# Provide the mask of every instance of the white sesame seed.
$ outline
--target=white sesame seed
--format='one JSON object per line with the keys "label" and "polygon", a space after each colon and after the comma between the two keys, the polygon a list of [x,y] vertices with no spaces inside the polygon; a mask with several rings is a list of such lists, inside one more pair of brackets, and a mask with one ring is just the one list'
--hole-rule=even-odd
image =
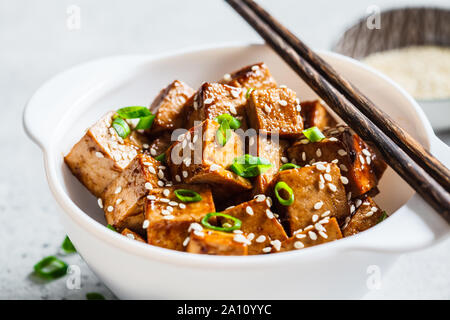
{"label": "white sesame seed", "polygon": [[306,235],[301,233],[297,233],[295,236],[296,238],[301,239],[306,237]]}
{"label": "white sesame seed", "polygon": [[223,79],[226,81],[230,81],[231,79],[231,75],[228,73],[227,73],[223,75]]}
{"label": "white sesame seed", "polygon": [[188,176],[188,172],[186,171],[182,171],[182,176],[185,178],[189,177]]}
{"label": "white sesame seed", "polygon": [[204,104],[210,104],[214,101],[213,100],[212,98],[209,98],[204,100]]}
{"label": "white sesame seed", "polygon": [[328,185],[329,189],[333,192],[336,192],[337,191],[337,187],[333,184],[332,183],[328,183]]}
{"label": "white sesame seed", "polygon": [[345,176],[341,176],[340,179],[343,184],[346,185],[350,182],[349,181]]}
{"label": "white sesame seed", "polygon": [[230,113],[234,115],[237,115],[237,113],[236,109],[234,105],[231,105],[230,108]]}
{"label": "white sesame seed", "polygon": [[377,207],[373,207],[372,206],[371,211],[376,212],[378,211],[378,208]]}
{"label": "white sesame seed", "polygon": [[273,203],[271,197],[267,197],[266,202],[267,206],[270,207],[271,207]]}
{"label": "white sesame seed", "polygon": [[262,243],[266,241],[266,237],[263,235],[259,235],[261,236],[257,237],[255,241],[258,243]]}
{"label": "white sesame seed", "polygon": [[310,239],[314,241],[315,240],[317,240],[317,236],[315,232],[311,231],[310,232],[309,230],[308,235],[310,238]]}
{"label": "white sesame seed", "polygon": [[120,198],[119,197],[116,201],[116,205],[120,204],[123,200]]}
{"label": "white sesame seed", "polygon": [[339,166],[342,171],[347,172],[348,171],[347,167],[343,164],[339,164],[341,165]]}
{"label": "white sesame seed", "polygon": [[362,152],[363,154],[370,157],[371,155],[371,154],[367,149],[363,149]]}
{"label": "white sesame seed", "polygon": [[325,180],[331,182],[332,180],[332,176],[329,174],[328,173],[324,174],[324,176]]}
{"label": "white sesame seed", "polygon": [[150,149],[150,153],[152,156],[156,156],[157,155],[157,151],[153,148]]}
{"label": "white sesame seed", "polygon": [[322,164],[317,164],[316,167],[319,171],[325,171],[326,169],[326,167]]}
{"label": "white sesame seed", "polygon": [[347,195],[347,200],[350,200],[352,195],[352,194],[350,191]]}
{"label": "white sesame seed", "polygon": [[327,140],[334,142],[338,141],[338,139],[334,137],[331,137]]}
{"label": "white sesame seed", "polygon": [[153,188],[150,182],[146,182],[144,186],[145,186],[145,189],[150,190],[154,189]]}
{"label": "white sesame seed", "polygon": [[284,163],[287,163],[288,162],[288,158],[286,157],[281,157],[281,161]]}
{"label": "white sesame seed", "polygon": [[240,243],[242,243],[251,244],[249,240],[242,234],[237,234],[233,237],[233,241]]}
{"label": "white sesame seed", "polygon": [[95,154],[97,158],[104,158],[104,157],[103,153],[97,151]]}
{"label": "white sesame seed", "polygon": [[317,222],[319,218],[320,217],[316,214],[315,213],[312,217],[312,222]]}
{"label": "white sesame seed", "polygon": [[168,204],[173,207],[178,206],[178,202],[174,201],[169,201]]}
{"label": "white sesame seed", "polygon": [[250,215],[253,215],[254,213],[253,209],[249,206],[247,206],[246,209],[246,213]]}
{"label": "white sesame seed", "polygon": [[156,171],[154,167],[150,166],[148,169],[150,173],[155,174],[156,174]]}
{"label": "white sesame seed", "polygon": [[369,166],[371,163],[371,159],[368,155],[366,158],[366,161]]}
{"label": "white sesame seed", "polygon": [[114,209],[114,207],[112,206],[108,206],[107,210],[108,212],[112,212]]}
{"label": "white sesame seed", "polygon": [[135,236],[131,233],[127,233],[127,237],[133,240],[135,240]]}
{"label": "white sesame seed", "polygon": [[157,182],[157,184],[158,186],[163,187],[164,186],[164,182],[160,180]]}
{"label": "white sesame seed", "polygon": [[342,156],[346,156],[347,154],[347,152],[343,149],[339,149],[338,152],[339,155]]}
{"label": "white sesame seed", "polygon": [[370,211],[366,213],[365,216],[368,217],[372,216],[374,213],[373,211]]}
{"label": "white sesame seed", "polygon": [[358,207],[360,207],[362,203],[362,200],[361,199],[357,199],[355,202],[355,206]]}
{"label": "white sesame seed", "polygon": [[318,210],[321,209],[324,203],[321,201],[318,202],[314,204],[314,209]]}
{"label": "white sesame seed", "polygon": [[205,235],[203,231],[195,230],[192,232],[199,237],[202,237],[202,239]]}
{"label": "white sesame seed", "polygon": [[170,190],[168,189],[164,189],[163,191],[163,195],[166,197],[168,197],[170,194]]}
{"label": "white sesame seed", "polygon": [[268,209],[266,209],[266,214],[269,219],[273,219],[274,217],[273,213]]}
{"label": "white sesame seed", "polygon": [[150,221],[148,220],[144,220],[142,227],[143,229],[147,229],[149,227]]}
{"label": "white sesame seed", "polygon": [[159,201],[164,203],[168,203],[171,201],[169,199],[165,198],[160,198]]}
{"label": "white sesame seed", "polygon": [[329,238],[328,237],[328,236],[324,231],[320,231],[318,232],[320,236],[321,236],[325,239]]}
{"label": "white sesame seed", "polygon": [[304,248],[304,244],[300,241],[295,241],[294,243],[294,247],[297,249],[299,249]]}
{"label": "white sesame seed", "polygon": [[299,103],[296,107],[297,112],[301,112],[301,106]]}
{"label": "white sesame seed", "polygon": [[314,226],[317,231],[326,231],[326,230],[321,223],[316,223]]}
{"label": "white sesame seed", "polygon": [[252,71],[258,71],[259,70],[259,66],[257,65],[253,65],[251,68]]}
{"label": "white sesame seed", "polygon": [[116,188],[114,193],[117,194],[118,194],[122,191],[122,187],[120,186]]}
{"label": "white sesame seed", "polygon": [[162,215],[170,215],[171,214],[170,211],[169,211],[165,209],[164,208],[161,212]]}
{"label": "white sesame seed", "polygon": [[325,217],[329,215],[330,215],[331,212],[329,210],[325,211],[324,213],[322,213],[321,217]]}
{"label": "white sesame seed", "polygon": [[302,152],[302,160],[305,161],[306,161],[306,153],[304,152]]}
{"label": "white sesame seed", "polygon": [[169,206],[168,207],[167,205],[166,210],[172,213],[173,211],[173,207]]}
{"label": "white sesame seed", "polygon": [[191,223],[188,229],[188,233],[189,232],[192,230],[202,231],[203,229],[202,225],[198,224],[200,223],[194,222],[192,223]]}
{"label": "white sesame seed", "polygon": [[175,218],[174,217],[173,215],[165,215],[167,216],[163,216],[163,219],[167,220],[171,220]]}
{"label": "white sesame seed", "polygon": [[270,241],[270,242],[274,248],[278,251],[281,249],[281,241],[279,240],[272,240],[274,241]]}
{"label": "white sesame seed", "polygon": [[147,199],[152,200],[156,200],[156,196],[154,195],[149,195],[148,194]]}
{"label": "white sesame seed", "polygon": [[305,144],[309,144],[310,141],[307,139],[302,139],[301,138],[300,143]]}
{"label": "white sesame seed", "polygon": [[143,146],[144,149],[148,149],[149,147],[150,146],[146,143],[144,143]]}
{"label": "white sesame seed", "polygon": [[266,113],[270,114],[269,113],[271,112],[271,108],[267,105],[265,105],[264,109]]}
{"label": "white sesame seed", "polygon": [[320,181],[319,184],[319,189],[322,190],[326,187],[325,186],[324,182]]}
{"label": "white sesame seed", "polygon": [[281,106],[287,106],[287,102],[284,100],[280,100],[279,103]]}
{"label": "white sesame seed", "polygon": [[98,198],[97,202],[99,207],[103,209],[103,202],[101,198]]}
{"label": "white sesame seed", "polygon": [[258,194],[260,195],[256,195],[254,198],[256,199],[256,202],[263,202],[266,198],[267,197],[263,194]]}
{"label": "white sesame seed", "polygon": [[321,157],[322,155],[321,149],[319,147],[316,151],[316,155],[317,157]]}
{"label": "white sesame seed", "polygon": [[182,203],[179,203],[179,207],[182,209],[185,209],[186,207],[186,205]]}
{"label": "white sesame seed", "polygon": [[261,250],[265,253],[267,253],[271,252],[272,248],[270,247],[266,247]]}
{"label": "white sesame seed", "polygon": [[188,238],[187,236],[183,242],[183,246],[186,247],[189,243],[190,239],[189,235]]}
{"label": "white sesame seed", "polygon": [[304,228],[304,231],[312,230],[314,227],[313,225],[308,225],[308,226]]}
{"label": "white sesame seed", "polygon": [[247,237],[248,240],[251,241],[254,239],[255,235],[254,233],[249,233]]}
{"label": "white sesame seed", "polygon": [[355,210],[355,206],[352,204],[350,207],[350,213],[353,213]]}
{"label": "white sesame seed", "polygon": [[363,156],[361,155],[359,155],[359,159],[362,165],[364,165],[365,164],[365,160]]}
{"label": "white sesame seed", "polygon": [[212,164],[210,167],[209,171],[212,172],[216,171],[220,169],[220,166],[216,164]]}
{"label": "white sesame seed", "polygon": [[178,174],[177,176],[176,174],[175,179],[177,182],[181,182],[181,178]]}

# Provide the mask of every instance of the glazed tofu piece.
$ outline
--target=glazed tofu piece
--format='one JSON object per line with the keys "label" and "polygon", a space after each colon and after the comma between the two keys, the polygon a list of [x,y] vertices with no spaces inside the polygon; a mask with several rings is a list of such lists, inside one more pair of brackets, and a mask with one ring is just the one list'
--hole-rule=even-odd
{"label": "glazed tofu piece", "polygon": [[258,89],[263,89],[276,88],[277,85],[271,74],[269,70],[265,64],[261,62],[262,63],[258,63],[244,67],[230,74],[225,74],[221,82],[222,83],[235,87],[249,88]]}
{"label": "glazed tofu piece", "polygon": [[113,116],[115,112],[109,112],[96,123],[88,129],[86,133],[79,142],[75,144],[69,153],[65,156],[64,160],[71,171],[89,191],[97,197],[100,197],[102,193],[109,184],[120,175],[120,174],[136,156],[141,150],[141,140],[142,136],[136,132],[127,139],[122,139],[111,126]]}
{"label": "glazed tofu piece", "polygon": [[[151,190],[146,198],[145,207],[145,220],[142,225],[147,231],[147,240],[149,244],[175,250],[184,251],[187,244],[186,239],[189,235],[190,231],[189,227],[194,222],[199,223],[204,216],[211,212],[215,212],[215,208],[210,187],[206,185],[179,185],[175,186],[155,189]],[[174,191],[178,189],[188,189],[197,192],[201,197],[201,201],[187,203],[181,202],[176,196]]]}
{"label": "glazed tofu piece", "polygon": [[236,234],[205,229],[200,229],[202,225],[198,225],[199,229],[190,231],[189,241],[187,246],[186,251],[192,253],[214,255],[248,255],[248,247],[246,242],[241,242],[235,241]]}
{"label": "glazed tofu piece", "polygon": [[224,213],[237,218],[242,221],[241,231],[245,234],[247,239],[250,241],[248,245],[248,254],[251,255],[265,253],[264,248],[271,247],[273,244],[279,250],[278,244],[287,239],[286,232],[271,210],[272,200],[263,195],[258,195],[255,199],[238,205],[222,212]]}
{"label": "glazed tofu piece", "polygon": [[185,106],[188,101],[194,94],[195,90],[190,87],[182,81],[175,80],[162,90],[161,91],[152,103],[149,110],[156,116],[149,133],[153,135],[166,131],[170,132],[178,128],[183,127],[185,120]]}
{"label": "glazed tofu piece", "polygon": [[245,111],[247,100],[245,97],[245,90],[243,89],[217,83],[204,83],[198,91],[194,98],[192,106],[188,108],[189,110],[188,120],[185,126],[188,129],[207,119],[213,120],[221,114],[229,114],[241,121],[241,129],[246,130],[247,128],[246,111]]}
{"label": "glazed tofu piece", "polygon": [[313,101],[309,101],[301,102],[301,113],[304,123],[304,128],[309,128],[315,126],[322,131],[329,128],[336,126],[336,121],[329,113],[319,100],[315,100]]}
{"label": "glazed tofu piece", "polygon": [[246,191],[252,189],[252,184],[246,179],[241,177],[226,169],[231,165],[234,158],[242,155],[244,149],[242,139],[235,133],[231,131],[230,137],[223,147],[216,140],[216,133],[219,128],[219,124],[212,120],[205,120],[204,122],[190,130],[169,148],[166,154],[167,163],[173,178],[174,183],[202,184],[205,183],[211,185],[215,197],[228,197],[234,194]]}
{"label": "glazed tofu piece", "polygon": [[278,134],[282,139],[297,138],[302,135],[303,123],[300,112],[299,101],[296,97],[295,92],[287,88],[275,88],[277,89],[257,90],[252,91],[248,100],[247,111],[248,122],[250,127],[256,130],[260,133],[269,134]]}
{"label": "glazed tofu piece", "polygon": [[123,235],[133,240],[135,240],[141,242],[146,243],[145,239],[143,238],[138,234],[134,232],[127,228],[126,228],[120,233]]}
{"label": "glazed tofu piece", "polygon": [[[334,163],[318,163],[315,165],[294,169],[281,171],[275,176],[270,186],[270,190],[276,209],[282,218],[282,222],[286,224],[290,235],[301,231],[325,218],[336,217],[339,223],[343,223],[345,219],[349,214],[349,207],[345,190],[339,168]],[[293,190],[294,200],[292,204],[288,206],[281,205],[273,192],[277,182],[284,182]],[[280,197],[287,198],[281,192]]]}
{"label": "glazed tofu piece", "polygon": [[282,165],[288,161],[286,153],[289,143],[287,140],[276,139],[274,136],[268,137],[261,134],[250,139],[249,144],[249,154],[267,159],[272,165],[270,169],[259,175],[255,178],[253,194],[264,194],[269,184],[277,173]]}
{"label": "glazed tofu piece", "polygon": [[[293,144],[288,150],[289,159],[294,160],[300,165],[303,165],[320,161],[329,162],[334,162],[339,166],[341,173],[344,177],[343,182],[346,186],[347,192],[351,192],[351,197],[356,197],[366,193],[377,186],[379,178],[386,167],[385,163],[371,149],[358,135],[354,133],[347,127],[340,126],[323,132],[326,138],[318,142],[311,143],[307,139],[303,139]],[[377,169],[379,176],[375,173],[375,166],[380,169]]]}
{"label": "glazed tofu piece", "polygon": [[342,234],[336,219],[335,218],[331,218],[326,220],[321,223],[316,223],[315,226],[301,232],[297,233],[285,241],[281,245],[281,252],[301,249],[337,240],[342,238]]}
{"label": "glazed tofu piece", "polygon": [[165,182],[167,174],[159,162],[153,158],[145,154],[139,154],[109,186],[107,187],[102,195],[104,212],[107,222],[113,226],[119,231],[125,228],[128,228],[139,233],[143,232],[142,228],[142,224],[144,220],[143,207],[145,195],[153,188],[158,188],[159,174]]}
{"label": "glazed tofu piece", "polygon": [[344,238],[358,233],[368,229],[377,224],[383,220],[387,217],[385,211],[382,211],[379,206],[375,203],[371,197],[367,197],[367,198],[363,200],[357,199],[354,204],[352,208],[357,208],[355,213],[346,222],[343,228],[343,232]]}

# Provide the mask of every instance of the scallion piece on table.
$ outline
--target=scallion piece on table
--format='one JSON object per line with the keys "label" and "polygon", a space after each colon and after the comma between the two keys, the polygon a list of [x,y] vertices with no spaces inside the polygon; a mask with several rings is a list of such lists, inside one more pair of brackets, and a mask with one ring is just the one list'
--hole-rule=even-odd
{"label": "scallion piece on table", "polygon": [[127,122],[123,119],[119,117],[118,117],[114,119],[112,123],[112,126],[120,137],[123,139],[125,139],[131,132],[130,128]]}
{"label": "scallion piece on table", "polygon": [[[213,230],[225,232],[229,232],[240,229],[242,224],[242,221],[235,217],[226,214],[215,212],[213,213],[209,213],[202,218],[201,223],[205,228],[211,229]],[[221,227],[212,225],[209,223],[209,219],[213,217],[218,217],[222,217],[233,222],[233,225],[231,225],[227,222],[223,223]]]}
{"label": "scallion piece on table", "polygon": [[[288,184],[282,181],[279,181],[275,186],[275,194],[280,204],[284,206],[288,206],[292,204],[294,201],[294,196],[292,188],[290,188]],[[288,196],[285,200],[280,194],[281,189],[282,190],[288,194]]]}
{"label": "scallion piece on table", "polygon": [[189,189],[178,189],[174,191],[175,194],[178,199],[183,202],[198,202],[202,200],[202,198],[199,193]]}
{"label": "scallion piece on table", "polygon": [[292,169],[296,169],[301,167],[292,163],[286,163],[281,166],[279,171],[282,171]]}
{"label": "scallion piece on table", "polygon": [[321,131],[315,126],[313,127],[312,127],[302,131],[302,132],[307,139],[311,142],[318,142],[325,138],[325,137]]}
{"label": "scallion piece on table", "polygon": [[102,294],[95,292],[89,292],[91,293],[86,293],[86,299],[89,300],[105,300],[105,298]]}
{"label": "scallion piece on table", "polygon": [[68,236],[66,236],[61,246],[65,253],[73,253],[77,252],[71,241]]}
{"label": "scallion piece on table", "polygon": [[49,256],[44,258],[36,264],[34,266],[34,270],[37,275],[43,278],[48,279],[56,279],[66,275],[68,266],[65,262],[59,259],[54,256]]}
{"label": "scallion piece on table", "polygon": [[246,178],[255,177],[263,173],[272,167],[269,161],[261,157],[256,157],[249,154],[245,154],[245,155],[237,157],[234,159],[229,169],[238,175]]}

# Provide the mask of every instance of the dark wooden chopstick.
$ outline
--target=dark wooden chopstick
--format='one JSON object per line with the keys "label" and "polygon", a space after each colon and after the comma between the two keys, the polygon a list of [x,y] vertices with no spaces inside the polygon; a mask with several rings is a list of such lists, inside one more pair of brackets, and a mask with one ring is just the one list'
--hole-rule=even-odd
{"label": "dark wooden chopstick", "polygon": [[265,22],[282,38],[317,71],[333,86],[341,93],[357,108],[375,124],[401,148],[419,165],[426,171],[440,184],[447,190],[450,190],[450,170],[431,154],[408,133],[404,130],[387,114],[379,108],[367,97],[347,80],[339,74],[325,61],[320,57],[304,43],[259,5],[254,0],[242,0],[255,14]]}
{"label": "dark wooden chopstick", "polygon": [[421,167],[415,162],[379,128],[351,103],[299,54],[248,6],[241,0],[226,0],[263,38],[271,48],[275,50],[282,59],[358,134],[364,139],[374,143],[392,168],[410,185],[420,194],[422,198],[450,223],[450,194]]}

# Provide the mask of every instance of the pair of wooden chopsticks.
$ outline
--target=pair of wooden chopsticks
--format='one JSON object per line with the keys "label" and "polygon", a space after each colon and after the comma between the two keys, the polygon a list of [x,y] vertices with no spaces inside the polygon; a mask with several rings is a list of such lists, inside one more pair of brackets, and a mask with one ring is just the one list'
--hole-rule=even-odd
{"label": "pair of wooden chopsticks", "polygon": [[434,157],[392,119],[349,82],[341,76],[329,65],[279,22],[252,0],[224,0],[237,12],[255,29],[271,48],[275,50],[282,59],[362,138],[375,144],[389,165],[431,206],[450,224],[450,170]]}

